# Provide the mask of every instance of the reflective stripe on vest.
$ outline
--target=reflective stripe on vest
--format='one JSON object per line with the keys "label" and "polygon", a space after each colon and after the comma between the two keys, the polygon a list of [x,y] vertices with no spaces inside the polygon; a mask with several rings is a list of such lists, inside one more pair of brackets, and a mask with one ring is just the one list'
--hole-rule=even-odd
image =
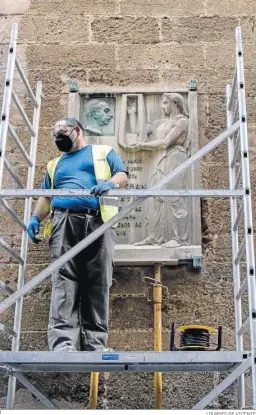
{"label": "reflective stripe on vest", "polygon": [[[92,145],[92,152],[94,164],[95,175],[97,183],[98,184],[111,179],[111,172],[110,167],[107,161],[107,156],[112,149],[113,151],[113,147],[106,145]],[[118,198],[104,196],[99,198],[100,205],[101,215],[103,222],[107,222],[109,220],[118,213]],[[116,224],[114,227],[118,226]]]}
{"label": "reflective stripe on vest", "polygon": [[[111,172],[110,167],[107,161],[107,156],[111,150],[114,150],[113,147],[106,145],[92,145],[92,152],[94,167],[95,175],[97,184],[103,183],[103,182],[111,179]],[[104,196],[99,198],[101,215],[103,222],[107,222],[109,220],[118,213],[118,198],[112,197],[108,197]],[[55,171],[58,163],[62,156],[61,156],[48,162],[47,167],[47,171],[49,175],[51,182],[51,187],[53,190],[54,177]],[[114,227],[118,226],[116,224]],[[46,232],[49,234],[49,231]]]}

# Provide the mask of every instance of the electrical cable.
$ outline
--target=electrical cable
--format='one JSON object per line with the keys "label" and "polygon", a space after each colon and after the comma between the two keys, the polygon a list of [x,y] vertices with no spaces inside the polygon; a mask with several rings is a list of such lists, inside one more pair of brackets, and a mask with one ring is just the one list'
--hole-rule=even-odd
{"label": "electrical cable", "polygon": [[193,347],[205,349],[210,347],[210,334],[207,330],[203,329],[198,329],[192,328],[184,331],[181,335],[181,345],[180,345],[183,349],[186,348],[193,348]]}

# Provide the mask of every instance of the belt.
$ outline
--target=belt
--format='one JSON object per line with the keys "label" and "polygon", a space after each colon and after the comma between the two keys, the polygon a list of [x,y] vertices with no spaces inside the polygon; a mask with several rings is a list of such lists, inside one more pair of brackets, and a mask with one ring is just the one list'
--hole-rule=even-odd
{"label": "belt", "polygon": [[57,211],[64,212],[70,214],[84,214],[94,216],[101,216],[100,211],[100,210],[85,208],[87,209],[79,210],[68,209],[60,208],[54,208],[53,211]]}

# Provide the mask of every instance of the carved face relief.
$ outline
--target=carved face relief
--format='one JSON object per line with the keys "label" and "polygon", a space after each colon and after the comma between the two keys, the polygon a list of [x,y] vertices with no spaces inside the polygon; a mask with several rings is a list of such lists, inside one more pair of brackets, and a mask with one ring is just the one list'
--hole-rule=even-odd
{"label": "carved face relief", "polygon": [[106,103],[102,102],[103,103],[100,102],[98,106],[94,108],[93,112],[93,116],[96,120],[99,126],[107,125],[113,117],[110,106]]}
{"label": "carved face relief", "polygon": [[165,115],[169,116],[172,112],[174,108],[175,105],[173,101],[164,96],[162,102],[162,108],[164,112]]}
{"label": "carved face relief", "polygon": [[90,96],[89,100],[86,100],[84,106],[84,118],[85,130],[86,134],[91,135],[101,136],[112,135],[114,134],[114,124],[115,104],[115,100],[112,98],[91,98]]}

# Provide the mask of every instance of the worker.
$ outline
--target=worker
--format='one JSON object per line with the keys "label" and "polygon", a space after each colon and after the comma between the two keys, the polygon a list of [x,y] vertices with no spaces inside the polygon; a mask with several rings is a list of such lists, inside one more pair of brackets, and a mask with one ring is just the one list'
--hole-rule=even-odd
{"label": "worker", "polygon": [[[126,186],[127,180],[126,168],[116,152],[111,146],[92,145],[87,143],[82,124],[74,118],[65,118],[59,120],[51,131],[51,135],[59,150],[64,154],[48,163],[44,180],[42,184],[42,189],[89,189],[91,194],[87,196],[65,197],[39,197],[28,227],[28,234],[33,242],[38,243],[37,235],[41,223],[51,211],[52,221],[52,226],[49,244],[52,260],[55,261],[91,233],[118,213],[118,199],[110,196],[99,197],[106,191]],[[48,329],[48,342],[50,351],[76,351],[76,343],[80,333],[80,349],[84,351],[105,350],[108,336],[109,290],[112,282],[113,260],[115,241],[115,233],[113,228],[109,228],[105,233],[52,274],[52,289]]]}

